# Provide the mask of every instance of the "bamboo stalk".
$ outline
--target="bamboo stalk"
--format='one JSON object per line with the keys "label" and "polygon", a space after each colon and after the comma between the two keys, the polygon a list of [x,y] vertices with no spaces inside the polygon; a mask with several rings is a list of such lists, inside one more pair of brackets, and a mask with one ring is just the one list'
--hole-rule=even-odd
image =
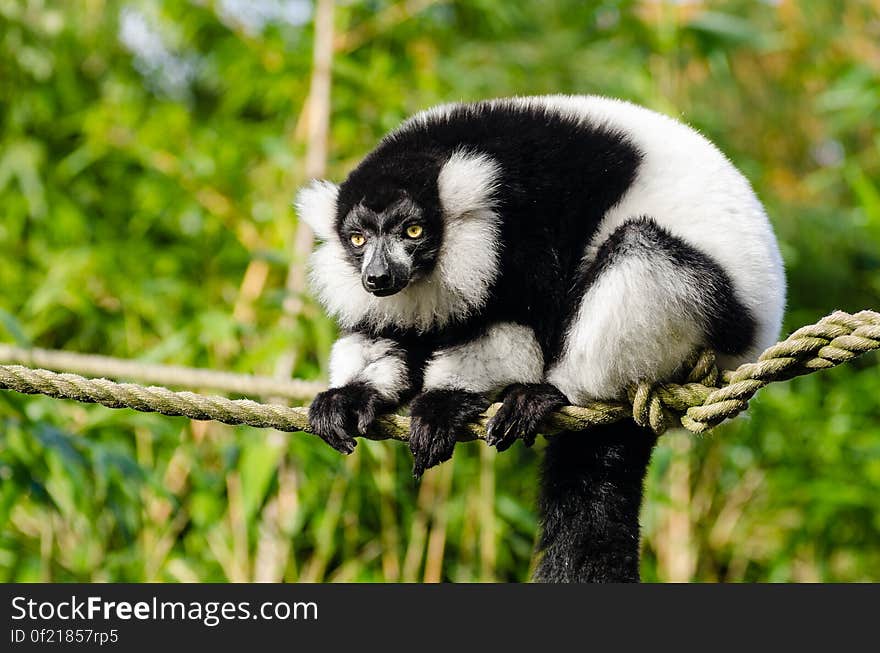
{"label": "bamboo stalk", "polygon": [[[309,95],[306,103],[307,119],[307,143],[304,172],[307,179],[324,177],[326,173],[329,148],[329,127],[331,107],[332,67],[334,29],[333,24],[334,0],[318,0],[315,8],[313,62]],[[306,262],[314,243],[313,233],[303,220],[298,220],[293,245],[293,256],[286,279],[286,297],[283,304],[284,314],[281,326],[290,328],[303,309],[302,297],[306,288]],[[297,353],[293,348],[278,358],[274,375],[279,378],[289,378],[295,368]]]}

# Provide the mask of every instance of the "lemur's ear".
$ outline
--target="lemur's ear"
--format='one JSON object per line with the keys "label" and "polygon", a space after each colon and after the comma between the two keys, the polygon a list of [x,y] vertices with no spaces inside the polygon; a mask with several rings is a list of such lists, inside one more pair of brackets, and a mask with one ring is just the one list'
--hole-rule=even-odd
{"label": "lemur's ear", "polygon": [[328,240],[333,236],[335,219],[337,206],[338,186],[328,181],[320,180],[313,180],[310,184],[302,188],[298,193],[295,201],[295,205],[298,217],[311,227],[317,237],[321,240]]}
{"label": "lemur's ear", "polygon": [[495,202],[495,197],[501,173],[500,165],[487,154],[470,152],[464,149],[454,152],[440,170],[438,177],[438,192],[446,218],[456,218],[475,211],[491,210]]}

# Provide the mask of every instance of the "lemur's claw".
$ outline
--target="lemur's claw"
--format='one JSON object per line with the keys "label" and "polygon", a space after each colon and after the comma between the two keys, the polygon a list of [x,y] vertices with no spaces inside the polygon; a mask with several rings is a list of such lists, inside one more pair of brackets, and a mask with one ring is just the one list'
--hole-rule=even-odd
{"label": "lemur's claw", "polygon": [[487,434],[486,441],[489,446],[495,446],[499,451],[503,451],[509,448],[521,433],[522,424],[520,424],[519,415],[515,412],[514,408],[509,402],[505,402],[487,424]]}
{"label": "lemur's claw", "polygon": [[417,479],[428,469],[448,460],[452,457],[457,439],[455,430],[431,423],[421,417],[411,417],[409,446],[414,458],[413,474]]}
{"label": "lemur's claw", "polygon": [[450,459],[453,453],[458,436],[464,429],[466,424],[485,410],[490,402],[480,394],[458,390],[431,390],[420,395],[413,399],[410,409],[411,417],[409,446],[414,458],[413,474],[418,478],[428,469]]}
{"label": "lemur's claw", "polygon": [[353,452],[357,443],[353,436],[365,434],[374,420],[379,409],[384,403],[378,392],[365,384],[353,384],[330,389],[317,395],[309,408],[309,421],[315,433],[334,449],[346,455]]}
{"label": "lemur's claw", "polygon": [[522,439],[525,445],[529,447],[533,445],[540,425],[549,414],[567,403],[567,399],[560,391],[550,384],[513,384],[505,390],[501,407],[487,424],[487,443],[502,452],[510,448],[517,438]]}

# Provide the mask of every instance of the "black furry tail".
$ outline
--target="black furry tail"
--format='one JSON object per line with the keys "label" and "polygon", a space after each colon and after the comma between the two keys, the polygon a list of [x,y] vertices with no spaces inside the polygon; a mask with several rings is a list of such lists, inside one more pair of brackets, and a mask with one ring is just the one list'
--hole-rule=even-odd
{"label": "black furry tail", "polygon": [[581,433],[565,432],[551,438],[546,450],[539,507],[542,529],[539,545],[540,560],[533,579],[538,582],[639,582],[639,514],[643,493],[643,483],[656,437],[651,431],[639,427],[629,419]]}

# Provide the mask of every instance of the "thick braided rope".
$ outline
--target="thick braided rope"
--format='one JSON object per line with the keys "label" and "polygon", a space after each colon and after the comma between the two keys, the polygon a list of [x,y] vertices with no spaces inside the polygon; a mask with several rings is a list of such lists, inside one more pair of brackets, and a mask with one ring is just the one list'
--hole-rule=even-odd
{"label": "thick braided rope", "polygon": [[[803,327],[761,354],[756,363],[747,363],[732,371],[718,372],[712,352],[702,352],[689,365],[680,383],[640,384],[629,389],[629,402],[594,402],[584,406],[566,406],[548,418],[541,432],[549,434],[563,430],[580,431],[631,416],[639,424],[660,433],[671,427],[680,425],[695,433],[703,432],[746,409],[751,396],[767,384],[839,365],[869,351],[880,349],[880,313],[864,311],[854,314],[836,312],[811,325]],[[274,428],[279,430],[312,432],[307,417],[308,409],[196,394],[191,392],[174,392],[162,387],[137,385],[13,365],[1,365],[0,370],[0,388],[120,408],[236,424]],[[396,414],[380,416],[366,438],[407,440],[410,419]],[[495,403],[478,421],[468,425],[462,440],[485,438],[485,423],[501,405]]]}

